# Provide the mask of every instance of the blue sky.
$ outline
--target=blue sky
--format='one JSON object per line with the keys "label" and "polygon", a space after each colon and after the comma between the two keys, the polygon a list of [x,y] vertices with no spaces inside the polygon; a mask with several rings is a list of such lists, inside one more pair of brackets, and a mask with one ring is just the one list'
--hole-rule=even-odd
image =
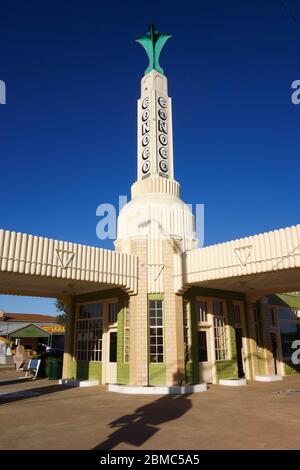
{"label": "blue sky", "polygon": [[[284,2],[298,21],[299,26],[287,14],[280,0],[159,1],[107,1],[75,0],[29,1],[0,0],[0,79],[5,81],[7,88],[7,105],[0,105],[0,133],[1,187],[0,228],[110,248],[112,242],[98,240],[96,236],[96,207],[103,202],[117,204],[119,194],[129,195],[130,186],[136,178],[136,102],[140,92],[140,80],[147,66],[146,54],[134,38],[145,34],[149,22],[155,22],[159,31],[173,34],[162,52],[160,61],[169,80],[169,93],[173,100],[175,177],[182,184],[182,197],[187,203],[205,203],[205,245],[299,223],[299,139],[300,107],[291,103],[291,83],[300,78],[300,4],[298,0],[288,0]],[[0,307],[8,311],[54,312],[53,301],[35,300],[0,296]]]}

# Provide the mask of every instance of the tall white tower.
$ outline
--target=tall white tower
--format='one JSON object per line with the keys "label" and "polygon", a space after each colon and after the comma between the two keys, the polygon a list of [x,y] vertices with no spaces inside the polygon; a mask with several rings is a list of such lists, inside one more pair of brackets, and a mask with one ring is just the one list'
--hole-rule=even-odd
{"label": "tall white tower", "polygon": [[[181,383],[185,376],[184,365],[183,314],[182,297],[175,294],[174,283],[174,264],[181,263],[184,270],[184,252],[196,247],[194,219],[191,209],[180,198],[180,185],[174,178],[173,154],[172,117],[171,100],[168,96],[167,80],[158,62],[160,51],[170,35],[159,34],[151,24],[148,34],[138,40],[146,50],[149,58],[149,65],[141,82],[141,97],[138,101],[137,144],[137,180],[131,187],[131,201],[122,208],[118,220],[118,235],[115,244],[116,250],[138,255],[138,294],[129,298],[130,318],[130,349],[131,353],[130,384],[137,385],[161,384],[170,385]],[[153,336],[152,322],[153,308],[157,309],[159,332]]]}
{"label": "tall white tower", "polygon": [[137,107],[137,180],[131,187],[132,200],[122,209],[118,219],[118,233],[116,248],[121,251],[131,252],[130,240],[141,238],[152,240],[173,239],[177,241],[182,252],[195,248],[197,244],[195,236],[194,218],[190,208],[180,199],[180,185],[174,178],[173,141],[172,124],[172,106],[171,99],[168,95],[168,82],[158,61],[160,51],[170,35],[165,34],[161,35],[155,31],[154,26],[150,25],[148,35],[138,39],[146,50],[149,57],[149,65],[141,82],[141,95]]}

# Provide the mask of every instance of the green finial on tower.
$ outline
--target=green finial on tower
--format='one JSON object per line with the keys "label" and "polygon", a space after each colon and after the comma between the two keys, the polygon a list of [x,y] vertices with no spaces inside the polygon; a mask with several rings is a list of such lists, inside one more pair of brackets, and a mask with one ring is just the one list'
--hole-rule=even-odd
{"label": "green finial on tower", "polygon": [[145,72],[145,75],[149,73],[150,71],[155,70],[160,73],[164,74],[163,70],[159,64],[159,57],[162,49],[166,42],[171,36],[170,34],[160,34],[155,28],[154,24],[150,24],[147,35],[139,38],[136,41],[140,43],[145,49],[149,59],[149,65]]}

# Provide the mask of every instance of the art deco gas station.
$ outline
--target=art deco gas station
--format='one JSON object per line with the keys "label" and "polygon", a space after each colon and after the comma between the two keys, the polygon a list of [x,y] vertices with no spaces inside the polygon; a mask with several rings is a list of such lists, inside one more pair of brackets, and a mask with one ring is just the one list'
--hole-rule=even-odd
{"label": "art deco gas station", "polygon": [[217,383],[242,385],[251,380],[281,380],[284,375],[300,372],[291,361],[291,342],[299,337],[300,315],[300,298],[297,294],[300,286],[300,225],[285,228],[199,248],[196,237],[194,216],[190,208],[180,199],[180,184],[174,178],[174,171],[171,99],[168,95],[168,81],[159,63],[160,52],[171,35],[158,33],[151,24],[148,33],[138,40],[148,55],[149,65],[141,81],[141,96],[138,101],[137,124],[137,179],[131,187],[131,201],[120,211],[114,251],[4,230],[0,230],[0,293],[59,298],[67,305],[67,318],[63,375],[64,383],[109,384],[109,390],[130,393],[177,393],[189,391],[205,391],[207,383]]}

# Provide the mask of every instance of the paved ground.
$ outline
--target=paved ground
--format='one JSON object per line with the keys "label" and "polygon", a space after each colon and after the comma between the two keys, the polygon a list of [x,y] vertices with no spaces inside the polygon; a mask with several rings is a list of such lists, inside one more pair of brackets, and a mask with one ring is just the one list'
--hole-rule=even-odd
{"label": "paved ground", "polygon": [[0,449],[255,449],[300,449],[300,394],[275,394],[274,392],[284,390],[300,390],[300,376],[285,378],[282,382],[268,383],[251,383],[244,387],[211,386],[207,392],[182,396],[139,396],[121,395],[107,392],[104,387],[78,388],[66,388],[46,379],[34,381],[21,382],[16,378],[23,374],[0,369],[0,414],[1,430]]}

